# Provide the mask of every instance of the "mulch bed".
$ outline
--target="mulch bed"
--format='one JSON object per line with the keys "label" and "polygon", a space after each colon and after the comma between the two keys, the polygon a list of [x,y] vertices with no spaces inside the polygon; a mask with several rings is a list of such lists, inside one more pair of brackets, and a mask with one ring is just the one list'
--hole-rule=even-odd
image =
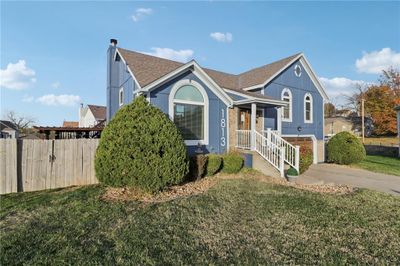
{"label": "mulch bed", "polygon": [[227,175],[229,174],[218,174],[213,177],[206,177],[198,181],[185,183],[185,184],[173,186],[165,189],[165,190],[155,194],[145,193],[134,188],[115,188],[109,187],[101,197],[103,200],[110,201],[139,201],[145,203],[151,203],[164,202],[176,199],[177,198],[186,197],[203,193],[217,183],[218,179],[236,179],[251,178],[260,181],[280,185],[289,186],[295,188],[319,193],[338,194],[347,194],[356,191],[353,187],[342,185],[314,185],[298,184],[289,182],[284,179],[280,179],[266,176],[256,171],[249,171],[243,173]]}
{"label": "mulch bed", "polygon": [[133,188],[107,188],[105,192],[102,196],[102,200],[115,201],[133,201],[131,200],[147,203],[166,202],[178,198],[182,197],[186,197],[199,194],[205,192],[215,184],[216,184],[216,178],[210,177],[206,177],[202,179],[194,182],[190,182],[180,185],[172,186],[160,192],[155,194],[145,193]]}

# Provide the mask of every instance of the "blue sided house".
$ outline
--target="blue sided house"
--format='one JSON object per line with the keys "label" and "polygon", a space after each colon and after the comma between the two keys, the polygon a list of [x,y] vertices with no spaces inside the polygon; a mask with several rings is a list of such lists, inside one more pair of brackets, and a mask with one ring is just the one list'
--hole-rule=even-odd
{"label": "blue sided house", "polygon": [[269,167],[275,168],[282,176],[286,164],[299,170],[299,145],[307,145],[312,149],[314,156],[314,163],[324,161],[324,102],[328,100],[327,94],[304,55],[299,53],[269,64],[238,74],[231,74],[202,67],[194,60],[184,63],[169,60],[117,47],[117,41],[113,38],[108,49],[107,74],[107,120],[110,120],[123,105],[128,104],[139,95],[144,95],[150,103],[159,108],[172,119],[181,132],[187,146],[190,155],[201,149],[205,153],[224,153],[230,150],[240,150],[257,156]]}

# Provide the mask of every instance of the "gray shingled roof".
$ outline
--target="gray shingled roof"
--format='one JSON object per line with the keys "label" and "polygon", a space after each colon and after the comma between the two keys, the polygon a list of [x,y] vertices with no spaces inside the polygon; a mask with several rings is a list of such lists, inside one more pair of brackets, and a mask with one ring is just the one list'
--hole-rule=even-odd
{"label": "gray shingled roof", "polygon": [[17,130],[17,126],[12,122],[7,120],[0,120],[0,130],[2,130],[6,128],[11,128],[9,129]]}
{"label": "gray shingled roof", "polygon": [[[203,69],[220,87],[238,91],[244,93],[242,89],[256,85],[261,84],[273,76],[301,53],[296,54],[280,60],[245,72],[237,75],[205,68]],[[124,49],[118,48],[119,52],[135,76],[141,87],[143,87],[171,72],[185,64],[178,62],[149,55]]]}

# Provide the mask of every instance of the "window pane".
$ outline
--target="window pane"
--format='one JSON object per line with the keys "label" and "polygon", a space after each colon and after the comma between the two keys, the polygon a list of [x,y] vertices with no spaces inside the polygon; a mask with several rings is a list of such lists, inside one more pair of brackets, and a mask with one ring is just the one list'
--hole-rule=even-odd
{"label": "window pane", "polygon": [[290,98],[284,98],[283,100],[289,103],[288,106],[284,107],[283,112],[283,118],[285,119],[289,119],[290,117]]}
{"label": "window pane", "polygon": [[288,107],[284,107],[283,118],[285,119],[289,119],[289,114],[290,116],[289,112],[289,108]]}
{"label": "window pane", "polygon": [[311,120],[311,104],[310,102],[306,102],[306,106],[305,106],[306,108],[306,112],[305,110],[306,114],[306,119],[307,121]]}
{"label": "window pane", "polygon": [[198,89],[193,86],[189,85],[185,85],[178,89],[175,95],[175,99],[182,100],[192,101],[199,102],[204,102],[203,96],[202,95]]}
{"label": "window pane", "polygon": [[186,140],[204,140],[204,108],[203,106],[184,104],[174,104],[174,122],[180,131],[185,141]]}

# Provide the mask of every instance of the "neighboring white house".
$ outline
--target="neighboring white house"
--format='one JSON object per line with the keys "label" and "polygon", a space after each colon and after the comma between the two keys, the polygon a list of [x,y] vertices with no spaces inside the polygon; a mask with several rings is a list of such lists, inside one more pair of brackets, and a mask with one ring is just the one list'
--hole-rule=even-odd
{"label": "neighboring white house", "polygon": [[106,107],[104,106],[92,105],[87,105],[85,108],[82,104],[79,110],[79,127],[93,127],[99,124],[104,122],[106,119]]}
{"label": "neighboring white house", "polygon": [[397,129],[399,141],[399,158],[400,156],[400,105],[395,108],[395,109],[397,112]]}
{"label": "neighboring white house", "polygon": [[19,132],[17,127],[13,122],[4,120],[0,120],[0,138],[10,138],[14,139],[19,137]]}

